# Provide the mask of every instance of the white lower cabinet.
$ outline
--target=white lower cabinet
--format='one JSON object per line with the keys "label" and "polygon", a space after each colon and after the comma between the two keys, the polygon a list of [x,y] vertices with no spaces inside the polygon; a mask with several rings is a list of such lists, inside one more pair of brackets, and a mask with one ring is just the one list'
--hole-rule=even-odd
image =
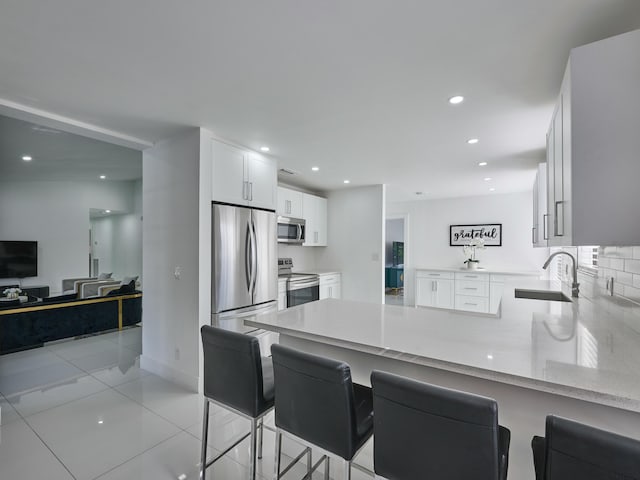
{"label": "white lower cabinet", "polygon": [[418,271],[416,274],[416,306],[422,306],[454,309],[454,286],[453,273],[449,272],[427,271]]}
{"label": "white lower cabinet", "polygon": [[338,273],[331,273],[329,274],[320,274],[319,277],[320,284],[319,287],[319,298],[320,300],[328,298],[341,299],[341,275]]}
{"label": "white lower cabinet", "polygon": [[416,270],[416,306],[423,306],[450,309],[480,313],[489,313],[494,314],[498,312],[504,288],[504,283],[516,279],[540,278],[536,276],[521,274],[516,275],[502,274],[496,274],[485,272],[457,272],[421,270]]}
{"label": "white lower cabinet", "polygon": [[286,284],[286,280],[279,280],[278,283],[278,312],[287,308],[287,303]]}

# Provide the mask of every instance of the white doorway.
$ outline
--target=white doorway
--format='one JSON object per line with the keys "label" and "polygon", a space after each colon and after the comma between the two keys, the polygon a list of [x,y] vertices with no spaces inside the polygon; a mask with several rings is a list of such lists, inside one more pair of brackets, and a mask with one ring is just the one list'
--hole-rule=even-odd
{"label": "white doorway", "polygon": [[407,226],[408,222],[407,215],[398,215],[385,218],[385,304],[394,305],[405,305],[404,288],[405,265],[407,262]]}

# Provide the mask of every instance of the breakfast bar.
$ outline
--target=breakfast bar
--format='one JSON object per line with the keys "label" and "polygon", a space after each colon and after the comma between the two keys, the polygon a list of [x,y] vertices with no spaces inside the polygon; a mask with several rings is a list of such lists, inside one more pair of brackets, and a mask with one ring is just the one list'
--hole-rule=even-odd
{"label": "breakfast bar", "polygon": [[[277,313],[258,316],[245,321],[248,325],[279,333],[281,344],[345,361],[351,365],[354,381],[369,385],[369,374],[375,369],[388,371],[440,385],[495,398],[499,406],[500,423],[511,429],[510,478],[534,479],[530,443],[532,436],[543,434],[546,414],[556,414],[635,438],[640,438],[640,336],[635,327],[635,318],[621,313],[622,307],[608,297],[581,298],[566,302],[516,298],[516,288],[546,291],[561,291],[564,287],[559,283],[537,280],[520,280],[515,284],[505,284],[499,314],[491,315],[426,308],[400,307],[331,299],[306,304]],[[563,291],[570,298],[571,292]]]}

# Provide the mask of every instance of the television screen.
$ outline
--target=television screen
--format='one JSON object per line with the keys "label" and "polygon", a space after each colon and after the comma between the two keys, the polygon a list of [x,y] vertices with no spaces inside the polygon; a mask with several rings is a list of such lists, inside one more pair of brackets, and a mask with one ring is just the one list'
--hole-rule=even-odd
{"label": "television screen", "polygon": [[37,242],[33,241],[0,241],[0,278],[18,278],[33,277],[38,275],[37,246]]}

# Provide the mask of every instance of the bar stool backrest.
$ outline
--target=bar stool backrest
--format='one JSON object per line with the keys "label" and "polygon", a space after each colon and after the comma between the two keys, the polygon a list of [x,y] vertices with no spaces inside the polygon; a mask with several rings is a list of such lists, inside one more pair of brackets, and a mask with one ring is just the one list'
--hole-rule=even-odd
{"label": "bar stool backrest", "polygon": [[201,328],[204,356],[204,395],[229,407],[239,411],[251,417],[256,417],[264,408],[262,365],[258,339],[251,336],[206,325]]}
{"label": "bar stool backrest", "polygon": [[412,479],[416,478],[494,480],[499,479],[498,442],[498,413],[496,400],[428,384],[385,372],[375,371],[371,375],[374,411],[374,462],[376,474],[393,479]]}
{"label": "bar stool backrest", "polygon": [[546,480],[576,479],[585,480],[640,480],[640,441],[626,437],[563,418],[550,415],[546,420],[545,475]]}
{"label": "bar stool backrest", "polygon": [[356,449],[356,417],[353,388],[350,367],[345,363],[295,350],[281,345],[272,345],[275,387],[275,423],[277,427],[350,461]]}

